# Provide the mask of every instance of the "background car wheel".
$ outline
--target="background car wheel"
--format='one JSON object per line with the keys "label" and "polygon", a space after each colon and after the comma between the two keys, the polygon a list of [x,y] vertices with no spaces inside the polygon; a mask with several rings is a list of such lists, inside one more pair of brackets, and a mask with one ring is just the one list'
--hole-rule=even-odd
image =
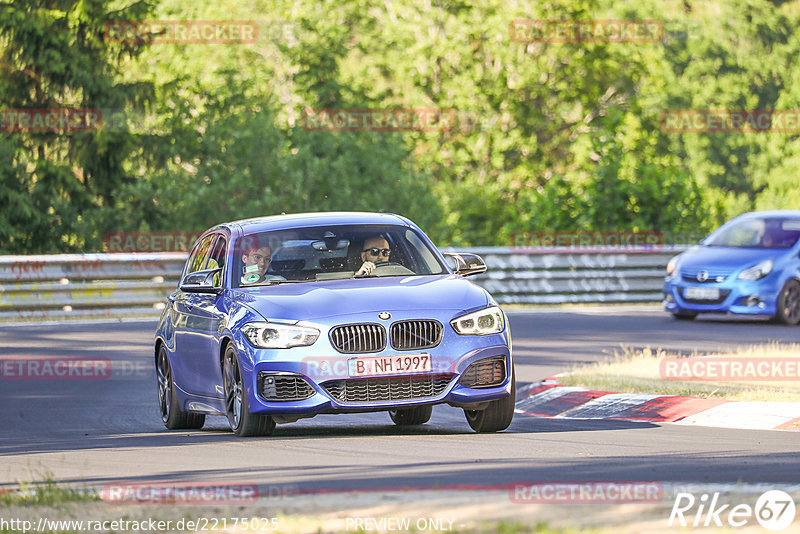
{"label": "background car wheel", "polygon": [[175,389],[173,377],[166,347],[161,345],[158,356],[157,365],[157,381],[159,405],[162,421],[169,430],[187,429],[201,429],[205,422],[205,415],[185,412],[180,409]]}
{"label": "background car wheel", "polygon": [[794,279],[787,281],[779,293],[777,301],[777,314],[776,318],[786,325],[797,325],[800,321],[800,282]]}
{"label": "background car wheel", "polygon": [[688,321],[693,321],[697,317],[698,313],[683,311],[673,312],[672,317],[677,320]]}
{"label": "background car wheel", "polygon": [[516,388],[515,383],[515,374],[512,369],[511,382],[512,386],[510,395],[501,399],[491,401],[486,409],[481,411],[473,410],[464,410],[467,421],[472,429],[478,432],[496,432],[506,429],[511,423],[514,415]]}
{"label": "background car wheel", "polygon": [[276,425],[272,417],[250,413],[245,390],[235,349],[231,343],[226,348],[224,359],[223,370],[226,413],[231,428],[238,437],[266,436],[272,433]]}
{"label": "background car wheel", "polygon": [[428,422],[431,417],[433,407],[429,405],[405,409],[395,410],[390,410],[389,414],[392,420],[396,425],[401,426],[419,425]]}

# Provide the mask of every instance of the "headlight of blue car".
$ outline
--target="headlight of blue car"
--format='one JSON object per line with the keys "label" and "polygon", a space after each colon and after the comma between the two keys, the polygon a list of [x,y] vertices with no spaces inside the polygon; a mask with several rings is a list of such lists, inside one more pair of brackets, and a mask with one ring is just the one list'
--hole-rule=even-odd
{"label": "headlight of blue car", "polygon": [[461,335],[486,335],[499,333],[503,331],[504,327],[504,316],[502,310],[496,306],[492,306],[487,308],[458,317],[452,320],[450,324],[456,332]]}
{"label": "headlight of blue car", "polygon": [[754,281],[761,279],[771,272],[773,265],[773,260],[764,260],[753,267],[743,270],[737,278],[741,280]]}
{"label": "headlight of blue car", "polygon": [[244,325],[241,330],[250,343],[257,348],[274,349],[289,348],[299,346],[306,346],[314,344],[319,336],[320,332],[315,328],[303,326],[266,322],[252,322]]}

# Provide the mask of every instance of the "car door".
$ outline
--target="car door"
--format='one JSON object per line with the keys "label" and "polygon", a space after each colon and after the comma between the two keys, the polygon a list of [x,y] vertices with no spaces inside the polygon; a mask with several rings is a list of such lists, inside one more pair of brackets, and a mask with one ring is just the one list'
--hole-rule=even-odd
{"label": "car door", "polygon": [[[215,345],[214,341],[222,316],[216,309],[217,299],[221,300],[219,296],[214,294],[184,292],[179,289],[175,294],[173,305],[176,315],[176,325],[175,338],[176,350],[173,365],[177,385],[188,393],[205,396],[218,396],[216,385],[219,373],[219,359],[212,353]],[[215,243],[221,240],[223,251],[225,247],[225,238],[219,234],[213,233],[202,238],[192,252],[183,276],[209,268],[213,268],[212,257],[217,248]],[[222,277],[215,277],[215,282],[221,284]]]}

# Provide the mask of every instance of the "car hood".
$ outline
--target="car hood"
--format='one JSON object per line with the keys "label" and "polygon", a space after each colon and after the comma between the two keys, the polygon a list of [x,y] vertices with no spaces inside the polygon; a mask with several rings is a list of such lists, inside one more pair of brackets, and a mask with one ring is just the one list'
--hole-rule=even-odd
{"label": "car hood", "polygon": [[236,289],[231,291],[233,299],[253,309],[267,319],[292,321],[301,320],[311,321],[327,317],[360,314],[366,312],[426,310],[453,310],[453,315],[487,306],[490,299],[486,291],[457,275],[429,275],[337,280],[284,284]]}
{"label": "car hood", "polygon": [[784,255],[789,249],[770,249],[735,247],[695,246],[681,254],[679,268],[684,271],[707,270],[723,271],[729,273],[736,270],[750,267],[764,260],[770,259],[775,260]]}

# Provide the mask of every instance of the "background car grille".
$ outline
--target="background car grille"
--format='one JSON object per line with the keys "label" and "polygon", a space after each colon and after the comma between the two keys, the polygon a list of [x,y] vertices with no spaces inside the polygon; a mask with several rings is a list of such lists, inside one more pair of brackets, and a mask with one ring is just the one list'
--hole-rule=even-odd
{"label": "background car grille", "polygon": [[322,387],[335,399],[340,402],[371,402],[408,400],[435,397],[444,392],[455,375],[449,374],[442,375],[430,375],[334,380],[323,383]]}
{"label": "background car grille", "polygon": [[329,338],[334,348],[341,353],[351,354],[358,353],[379,352],[386,346],[386,335],[384,327],[379,324],[368,324],[357,324],[336,326],[330,331]]}
{"label": "background car grille", "polygon": [[261,372],[258,376],[258,387],[259,395],[264,399],[268,401],[290,401],[303,400],[311,397],[316,393],[312,386],[303,378],[299,376]]}
{"label": "background car grille", "polygon": [[393,323],[390,329],[390,341],[393,348],[399,350],[408,350],[429,348],[437,346],[441,340],[443,329],[442,325],[438,321],[432,320],[409,320]]}
{"label": "background car grille", "polygon": [[679,288],[679,291],[684,301],[688,303],[699,304],[720,304],[727,298],[731,291],[726,289],[720,290],[720,294],[718,299],[710,300],[697,299],[693,299],[685,298],[683,294],[684,292],[684,288]]}
{"label": "background car grille", "polygon": [[500,358],[489,358],[477,361],[470,365],[467,370],[463,373],[460,383],[465,387],[474,388],[490,387],[499,385],[506,379],[505,362],[505,358]]}
{"label": "background car grille", "polygon": [[716,283],[724,281],[730,275],[732,271],[728,270],[706,270],[707,274],[707,279],[703,281],[699,281],[697,278],[698,273],[704,269],[681,269],[681,275],[684,280],[688,281],[704,283]]}

